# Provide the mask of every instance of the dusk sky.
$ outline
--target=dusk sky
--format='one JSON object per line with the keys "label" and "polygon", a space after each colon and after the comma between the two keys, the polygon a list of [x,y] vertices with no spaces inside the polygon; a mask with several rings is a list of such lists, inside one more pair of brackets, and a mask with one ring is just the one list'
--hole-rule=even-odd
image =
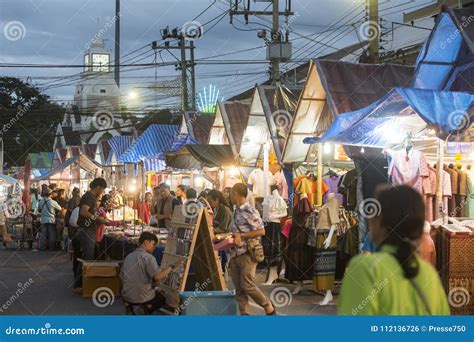
{"label": "dusk sky", "polygon": [[[196,41],[196,66],[197,90],[201,91],[204,86],[215,85],[220,92],[219,98],[231,96],[267,79],[268,64],[237,64],[201,65],[199,60],[207,57],[230,53],[232,54],[208,59],[214,61],[222,60],[265,61],[265,51],[263,40],[257,37],[256,31],[271,25],[270,18],[250,17],[250,24],[245,25],[243,17],[235,17],[232,26],[228,14],[229,2],[225,0],[121,0],[121,64],[153,63],[154,57],[153,49],[144,46],[157,39],[161,45],[160,29],[167,26],[180,28],[185,23],[194,20],[203,25],[204,36]],[[0,64],[12,63],[77,65],[82,63],[82,55],[96,32],[101,31],[108,47],[113,53],[115,0],[0,0],[0,23],[3,33],[0,37]],[[364,15],[365,0],[294,0],[291,5],[295,15],[289,19],[290,39],[293,43],[293,59],[298,61],[331,53],[337,49],[358,42],[357,28],[361,25]],[[9,68],[1,67],[0,74],[23,78],[30,77],[32,83],[37,85],[59,102],[72,100],[75,78],[59,79],[80,73],[81,68]],[[121,90],[123,95],[133,90],[145,99],[149,99],[153,92],[144,88],[154,82],[155,71],[159,82],[180,75],[172,66],[154,68],[122,67]],[[402,12],[408,12],[432,2],[420,0],[381,0],[380,5],[380,16],[387,21],[384,27],[389,31],[392,27],[392,22],[403,22]],[[388,50],[422,41],[429,31],[413,28],[400,27],[383,38],[388,42],[383,46]],[[19,21],[20,37],[14,40],[5,38],[6,24]],[[157,55],[157,62],[170,62],[176,60],[169,52],[163,51]],[[417,26],[432,27],[433,19],[416,22]],[[266,9],[267,3],[252,3],[252,9]],[[282,71],[295,67],[296,63],[282,63]],[[170,98],[165,104],[179,104],[179,98]],[[358,56],[350,55],[347,60],[354,61]],[[179,50],[173,50],[174,55],[179,57]],[[246,48],[252,50],[238,53]]]}

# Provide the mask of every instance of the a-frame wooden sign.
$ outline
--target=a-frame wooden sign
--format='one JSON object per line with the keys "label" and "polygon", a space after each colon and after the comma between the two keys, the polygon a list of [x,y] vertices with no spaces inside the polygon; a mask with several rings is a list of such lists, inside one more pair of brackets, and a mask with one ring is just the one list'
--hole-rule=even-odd
{"label": "a-frame wooden sign", "polygon": [[176,206],[173,213],[171,227],[168,231],[168,236],[161,265],[163,269],[181,259],[183,260],[182,266],[174,270],[164,281],[159,287],[164,291],[168,305],[177,308],[179,307],[179,292],[184,291],[226,291],[227,287],[224,279],[220,261],[217,254],[213,247],[213,239],[214,235],[212,229],[209,216],[206,209],[201,207],[196,202],[189,205]]}

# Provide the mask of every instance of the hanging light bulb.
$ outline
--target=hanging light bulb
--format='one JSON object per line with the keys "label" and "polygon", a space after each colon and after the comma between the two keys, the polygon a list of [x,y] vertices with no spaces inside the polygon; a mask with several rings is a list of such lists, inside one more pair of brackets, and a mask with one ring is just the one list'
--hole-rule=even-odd
{"label": "hanging light bulb", "polygon": [[326,143],[324,143],[323,146],[323,150],[324,154],[329,154],[331,152],[331,148],[330,144]]}
{"label": "hanging light bulb", "polygon": [[360,152],[363,153],[365,153],[365,151],[364,147],[361,147],[361,148]]}

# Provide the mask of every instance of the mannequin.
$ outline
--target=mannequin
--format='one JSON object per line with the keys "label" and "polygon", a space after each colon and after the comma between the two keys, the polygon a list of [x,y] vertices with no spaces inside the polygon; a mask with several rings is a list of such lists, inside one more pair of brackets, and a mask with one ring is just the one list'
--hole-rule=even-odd
{"label": "mannequin", "polygon": [[340,204],[334,192],[327,195],[327,202],[321,209],[319,213],[318,222],[316,226],[316,241],[315,264],[313,278],[313,287],[315,291],[321,292],[325,292],[325,296],[323,300],[319,302],[319,305],[328,305],[333,299],[332,290],[334,282],[336,262],[336,255],[337,237],[334,233],[339,222],[339,208]]}
{"label": "mannequin", "polygon": [[267,266],[267,279],[264,285],[272,285],[278,278],[278,268],[281,263],[282,258],[281,243],[281,235],[280,220],[288,215],[287,209],[288,207],[286,203],[279,193],[277,185],[271,185],[272,195],[265,197],[263,204],[263,220],[265,223],[265,235],[262,239],[262,243],[266,260],[264,262]]}

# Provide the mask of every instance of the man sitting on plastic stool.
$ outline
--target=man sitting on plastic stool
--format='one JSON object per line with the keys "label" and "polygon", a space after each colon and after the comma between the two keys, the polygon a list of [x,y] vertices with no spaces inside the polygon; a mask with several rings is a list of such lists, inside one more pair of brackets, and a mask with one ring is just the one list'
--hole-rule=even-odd
{"label": "man sitting on plastic stool", "polygon": [[154,290],[153,282],[159,282],[164,280],[181,262],[181,260],[163,270],[160,269],[155,258],[152,254],[158,241],[157,237],[153,234],[149,232],[143,232],[139,238],[140,246],[133,252],[126,257],[120,275],[123,284],[122,297],[127,306],[139,306],[145,310],[145,314],[149,314],[166,305],[165,297],[159,292]]}

